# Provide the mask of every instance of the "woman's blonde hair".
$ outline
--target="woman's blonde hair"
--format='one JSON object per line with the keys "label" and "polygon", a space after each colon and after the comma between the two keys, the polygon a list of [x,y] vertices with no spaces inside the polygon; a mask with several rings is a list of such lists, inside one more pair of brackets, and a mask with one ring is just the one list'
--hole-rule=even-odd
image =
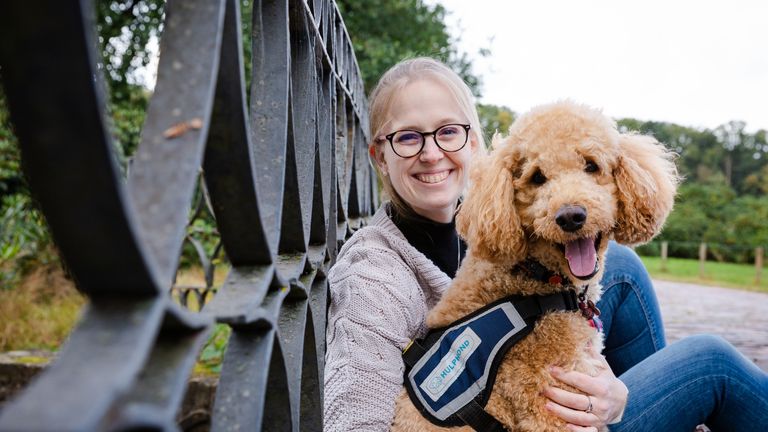
{"label": "woman's blonde hair", "polygon": [[[485,146],[482,128],[475,105],[474,97],[468,85],[453,71],[440,61],[427,57],[419,57],[405,60],[391,67],[380,79],[370,96],[370,115],[371,141],[369,145],[373,147],[373,151],[381,151],[380,146],[387,142],[382,138],[382,134],[392,132],[384,129],[390,121],[390,109],[398,93],[409,84],[424,79],[431,79],[447,88],[470,123],[470,132],[476,140],[478,151],[485,152]],[[372,164],[376,170],[385,193],[389,198],[397,213],[404,217],[411,217],[415,214],[410,207],[395,190],[388,176],[383,175],[375,160],[371,160]]]}

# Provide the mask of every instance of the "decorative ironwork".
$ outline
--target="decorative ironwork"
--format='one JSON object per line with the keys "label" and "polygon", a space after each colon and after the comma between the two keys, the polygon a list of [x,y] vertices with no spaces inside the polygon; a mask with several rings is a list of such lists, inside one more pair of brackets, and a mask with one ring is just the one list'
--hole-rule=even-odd
{"label": "decorative ironwork", "polygon": [[[368,122],[364,89],[351,44],[338,9],[332,0],[274,0],[257,2],[253,7],[252,73],[248,108],[244,81],[239,0],[168,0],[157,83],[127,181],[121,180],[105,119],[105,96],[98,77],[93,5],[90,0],[56,0],[40,6],[21,0],[7,0],[0,5],[0,61],[3,81],[30,185],[40,203],[62,256],[79,287],[90,299],[86,312],[52,365],[0,413],[0,430],[176,430],[175,417],[198,351],[214,321],[229,324],[233,330],[223,364],[211,426],[213,430],[321,430],[324,341],[328,268],[335,260],[338,247],[377,205],[375,180],[366,158]],[[201,165],[223,245],[231,268],[222,288],[200,314],[176,306],[168,292],[173,282]]]}

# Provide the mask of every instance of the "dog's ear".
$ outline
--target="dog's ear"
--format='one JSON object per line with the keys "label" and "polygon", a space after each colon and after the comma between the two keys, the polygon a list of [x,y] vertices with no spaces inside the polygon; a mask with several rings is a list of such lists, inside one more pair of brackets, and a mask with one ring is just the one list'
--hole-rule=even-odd
{"label": "dog's ear", "polygon": [[[512,162],[510,154],[503,157],[493,155],[477,156],[471,169],[470,184],[465,198],[457,215],[456,224],[459,234],[466,240],[473,253],[485,259],[495,261],[516,261],[525,256],[525,237],[514,203],[514,191],[512,170],[516,168],[507,165]],[[494,153],[501,151],[495,146]]]}
{"label": "dog's ear", "polygon": [[636,244],[648,241],[659,232],[673,206],[676,188],[680,180],[673,160],[675,155],[652,137],[635,134],[621,134],[619,141],[621,150],[617,165],[613,172],[618,192],[618,207],[617,224],[614,234],[616,241],[626,244]]}

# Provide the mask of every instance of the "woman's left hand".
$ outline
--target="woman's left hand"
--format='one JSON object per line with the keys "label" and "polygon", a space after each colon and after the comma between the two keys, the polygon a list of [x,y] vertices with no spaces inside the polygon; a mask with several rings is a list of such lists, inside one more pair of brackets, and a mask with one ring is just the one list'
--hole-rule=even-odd
{"label": "woman's left hand", "polygon": [[557,367],[550,368],[551,375],[558,380],[579,390],[584,393],[575,393],[552,386],[546,388],[543,395],[551,400],[546,403],[547,409],[568,423],[568,429],[574,431],[597,431],[608,424],[616,422],[623,412],[628,399],[628,389],[614,374],[602,355],[592,348],[588,348],[588,354],[599,361],[598,373],[595,377],[580,372],[572,371],[567,372]]}

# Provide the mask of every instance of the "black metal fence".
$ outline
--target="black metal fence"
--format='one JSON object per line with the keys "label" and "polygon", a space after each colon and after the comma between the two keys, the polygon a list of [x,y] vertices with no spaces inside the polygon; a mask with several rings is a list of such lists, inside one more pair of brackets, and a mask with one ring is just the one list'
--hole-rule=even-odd
{"label": "black metal fence", "polygon": [[[119,173],[105,117],[105,99],[99,77],[93,5],[90,0],[57,0],[40,3],[23,0],[4,0],[0,6],[0,57],[1,73],[30,186],[42,208],[62,257],[90,305],[49,369],[0,412],[0,430],[176,430],[176,414],[199,349],[214,321],[232,326],[212,414],[212,430],[322,430],[322,381],[327,288],[326,273],[344,239],[375,207],[377,200],[374,176],[367,162],[367,103],[351,43],[333,0],[264,0],[253,5],[252,74],[248,100],[244,83],[239,0],[168,0],[157,83],[147,113],[140,144],[126,181]],[[201,165],[231,271],[213,300],[197,315],[176,305],[168,293],[175,274]]]}

